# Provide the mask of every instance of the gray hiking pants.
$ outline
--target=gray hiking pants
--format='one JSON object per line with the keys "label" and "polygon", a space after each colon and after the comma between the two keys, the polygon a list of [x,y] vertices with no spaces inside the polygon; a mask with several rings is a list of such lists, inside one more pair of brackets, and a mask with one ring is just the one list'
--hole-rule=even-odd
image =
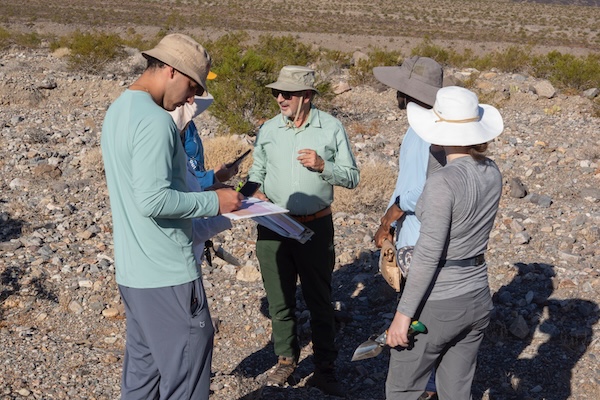
{"label": "gray hiking pants", "polygon": [[477,353],[490,318],[490,312],[493,307],[489,289],[487,288],[450,299],[426,302],[418,318],[427,328],[427,333],[415,336],[413,349],[391,348],[389,368],[386,383],[386,400],[417,400],[423,392],[431,373],[432,367],[436,366],[436,383],[439,399],[466,400],[471,399],[471,387],[476,367]]}
{"label": "gray hiking pants", "polygon": [[121,390],[121,399],[126,400],[168,399],[173,400],[187,399],[206,400],[209,396],[211,366],[214,330],[201,278],[192,282],[175,286],[158,288],[140,289],[118,286],[125,306],[127,322],[127,331]]}

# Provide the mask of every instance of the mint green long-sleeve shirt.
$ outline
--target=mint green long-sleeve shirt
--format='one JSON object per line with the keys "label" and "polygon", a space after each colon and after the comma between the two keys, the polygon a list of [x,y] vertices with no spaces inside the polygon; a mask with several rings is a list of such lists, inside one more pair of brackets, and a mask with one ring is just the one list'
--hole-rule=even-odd
{"label": "mint green long-sleeve shirt", "polygon": [[108,109],[102,128],[101,144],[112,214],[116,276],[117,284],[135,288],[151,288],[177,285],[196,280],[199,275],[192,249],[192,218],[217,215],[219,208],[216,192],[188,193],[186,178],[186,156],[173,119],[165,110],[155,104],[147,92],[126,90]]}
{"label": "mint green long-sleeve shirt", "polygon": [[[292,215],[311,215],[329,206],[333,200],[333,185],[352,189],[358,185],[360,176],[346,132],[339,120],[313,106],[306,123],[300,128],[291,127],[281,113],[263,124],[259,131],[253,154],[254,161],[249,173],[249,180],[261,183],[261,190],[272,202],[289,210]],[[321,173],[309,170],[298,161],[298,151],[303,149],[313,149],[325,161],[324,169]]]}

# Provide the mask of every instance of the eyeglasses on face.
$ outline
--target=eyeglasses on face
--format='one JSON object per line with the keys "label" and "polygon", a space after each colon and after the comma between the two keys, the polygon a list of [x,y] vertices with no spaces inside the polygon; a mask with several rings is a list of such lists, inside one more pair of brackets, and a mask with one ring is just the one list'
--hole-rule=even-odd
{"label": "eyeglasses on face", "polygon": [[275,89],[271,89],[273,97],[278,98],[280,94],[284,99],[285,100],[289,100],[294,96],[298,97],[301,96],[304,91],[297,91],[293,92],[283,91]]}

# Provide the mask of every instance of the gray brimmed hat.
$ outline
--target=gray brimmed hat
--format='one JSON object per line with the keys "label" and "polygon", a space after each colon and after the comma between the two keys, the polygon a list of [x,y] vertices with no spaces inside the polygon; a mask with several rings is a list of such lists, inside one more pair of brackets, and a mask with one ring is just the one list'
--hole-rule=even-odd
{"label": "gray brimmed hat", "polygon": [[181,34],[171,34],[164,37],[153,49],[141,53],[145,57],[152,57],[174,68],[178,71],[186,75],[202,87],[197,90],[197,95],[202,95],[206,88],[206,81],[211,65],[211,59],[205,48],[189,36]]}
{"label": "gray brimmed hat", "polygon": [[415,103],[408,103],[407,108],[407,117],[410,125],[420,137],[428,143],[445,146],[466,146],[487,143],[499,135],[503,130],[503,120],[499,111],[491,105],[479,104],[477,95],[468,89],[456,86],[450,86],[439,89],[437,93],[436,100],[432,109],[427,109]]}
{"label": "gray brimmed hat", "polygon": [[281,69],[276,82],[266,85],[266,87],[282,91],[290,92],[294,92],[306,90],[311,90],[318,93],[317,89],[314,87],[315,77],[315,71],[312,69],[307,67],[290,65],[291,66],[285,66]]}
{"label": "gray brimmed hat", "polygon": [[375,67],[373,70],[374,75],[380,82],[422,102],[429,105],[433,105],[435,101],[437,91],[443,86],[443,69],[441,65],[431,58],[415,56],[407,59],[399,66]]}

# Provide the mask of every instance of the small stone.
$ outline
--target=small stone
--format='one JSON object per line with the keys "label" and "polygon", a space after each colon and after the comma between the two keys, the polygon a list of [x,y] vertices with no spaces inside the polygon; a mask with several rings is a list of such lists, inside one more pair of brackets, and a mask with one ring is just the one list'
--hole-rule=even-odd
{"label": "small stone", "polygon": [[261,274],[259,270],[255,267],[251,265],[246,265],[239,270],[236,275],[236,279],[240,281],[247,282],[255,282],[261,280]]}
{"label": "small stone", "polygon": [[519,178],[512,178],[509,183],[510,188],[510,192],[509,193],[511,197],[516,198],[522,198],[526,196],[527,194],[527,189],[525,185],[523,184]]}
{"label": "small stone", "polygon": [[518,315],[516,319],[512,322],[509,328],[509,331],[515,336],[521,339],[524,339],[529,333],[529,329],[527,324],[523,316],[519,315]]}
{"label": "small stone", "polygon": [[69,304],[68,309],[73,313],[77,314],[81,314],[83,311],[83,307],[76,301],[71,301]]}

